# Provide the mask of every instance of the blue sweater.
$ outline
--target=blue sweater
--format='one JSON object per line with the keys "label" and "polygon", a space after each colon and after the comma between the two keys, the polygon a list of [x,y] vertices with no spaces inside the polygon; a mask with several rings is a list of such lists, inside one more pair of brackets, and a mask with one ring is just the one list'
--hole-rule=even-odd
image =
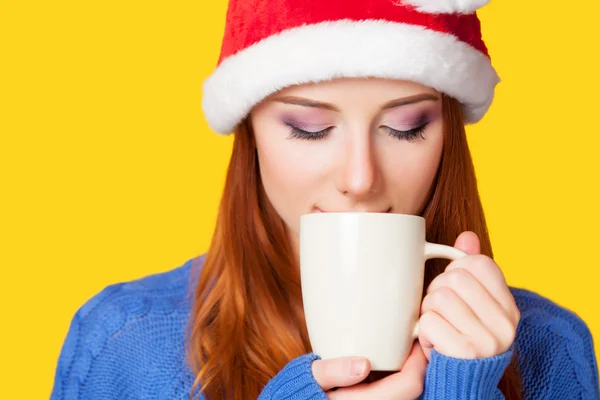
{"label": "blue sweater", "polygon": [[[51,400],[74,399],[188,399],[194,378],[186,365],[185,350],[185,328],[191,308],[190,288],[195,280],[191,274],[192,259],[172,271],[146,277],[139,280],[109,286],[84,304],[74,316],[58,361]],[[598,368],[591,335],[585,323],[575,314],[534,293],[522,289],[510,288],[522,313],[514,346],[504,354],[484,359],[466,360],[447,357],[434,351],[427,369],[423,399],[503,399],[502,395],[496,387],[514,351],[518,354],[525,399],[600,399],[598,384]],[[313,378],[310,367],[317,354],[307,354],[290,361],[263,389],[259,400],[327,399]]]}

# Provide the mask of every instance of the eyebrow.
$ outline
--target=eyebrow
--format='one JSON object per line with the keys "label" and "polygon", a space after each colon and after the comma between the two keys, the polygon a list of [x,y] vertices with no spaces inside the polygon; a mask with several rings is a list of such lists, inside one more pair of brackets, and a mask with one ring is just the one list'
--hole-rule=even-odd
{"label": "eyebrow", "polygon": [[[340,111],[335,105],[299,97],[293,96],[283,96],[272,99],[275,101],[283,103],[315,108],[319,108],[338,112]],[[393,100],[386,103],[381,107],[381,110],[385,110],[397,107],[424,101],[438,101],[439,97],[433,94],[426,93]]]}

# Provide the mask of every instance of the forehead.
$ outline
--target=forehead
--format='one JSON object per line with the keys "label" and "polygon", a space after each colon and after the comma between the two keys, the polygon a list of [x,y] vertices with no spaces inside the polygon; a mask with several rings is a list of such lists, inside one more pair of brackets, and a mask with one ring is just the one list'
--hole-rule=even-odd
{"label": "forehead", "polygon": [[252,114],[261,114],[261,111],[274,110],[289,106],[282,106],[282,103],[302,105],[310,107],[296,107],[295,109],[313,109],[338,111],[348,115],[369,114],[378,114],[393,105],[403,104],[403,102],[412,103],[418,102],[424,99],[437,100],[441,97],[440,93],[434,89],[411,81],[377,78],[341,78],[321,82],[295,85],[287,87],[276,92],[268,97],[255,107]]}
{"label": "forehead", "polygon": [[439,92],[432,88],[413,81],[378,78],[339,78],[331,80],[319,82],[294,85],[284,88],[271,95],[267,100],[280,96],[334,96],[339,94],[343,95],[352,94],[363,94],[400,97],[424,93],[439,94]]}

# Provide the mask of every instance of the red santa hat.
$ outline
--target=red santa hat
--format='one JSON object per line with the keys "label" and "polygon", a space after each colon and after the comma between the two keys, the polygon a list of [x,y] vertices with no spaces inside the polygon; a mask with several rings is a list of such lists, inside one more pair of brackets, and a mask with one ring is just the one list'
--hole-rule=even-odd
{"label": "red santa hat", "polygon": [[466,123],[473,123],[481,119],[491,104],[499,78],[491,63],[489,55],[481,36],[480,23],[475,11],[490,0],[229,0],[225,32],[217,68],[205,81],[203,87],[203,109],[210,127],[217,133],[228,134],[243,120],[255,105],[274,92],[291,85],[323,81],[341,77],[378,77],[415,81],[456,98],[462,105]]}

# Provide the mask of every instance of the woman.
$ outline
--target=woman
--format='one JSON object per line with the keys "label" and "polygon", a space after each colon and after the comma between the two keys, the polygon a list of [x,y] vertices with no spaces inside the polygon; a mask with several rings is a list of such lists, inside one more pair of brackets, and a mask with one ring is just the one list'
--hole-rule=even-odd
{"label": "woman", "polygon": [[[440,399],[599,398],[597,365],[590,331],[578,316],[531,292],[508,287],[493,256],[463,125],[478,121],[490,107],[498,78],[483,43],[475,10],[486,1],[385,0],[329,2],[315,0],[255,1],[230,1],[220,64],[204,86],[204,110],[211,127],[218,133],[235,132],[234,146],[213,241],[206,256],[196,258],[170,272],[107,288],[83,306],[73,320],[57,369],[52,399],[198,398],[219,399]],[[401,372],[372,374],[368,361],[360,357],[325,360],[312,353],[303,314],[298,265],[298,227],[301,214],[339,211],[389,212],[422,215],[427,220],[427,241],[452,244],[469,255],[455,262],[428,260],[419,336]]]}

